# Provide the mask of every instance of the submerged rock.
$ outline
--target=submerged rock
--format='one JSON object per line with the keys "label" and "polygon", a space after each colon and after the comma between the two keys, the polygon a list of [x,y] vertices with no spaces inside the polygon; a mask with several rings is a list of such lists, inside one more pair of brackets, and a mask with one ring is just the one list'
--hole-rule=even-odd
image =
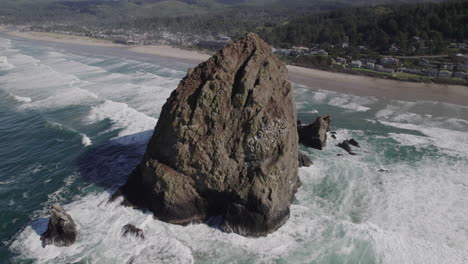
{"label": "submerged rock", "polygon": [[142,229],[138,228],[135,226],[131,224],[126,224],[128,225],[123,226],[122,231],[122,235],[123,237],[127,237],[131,235],[141,239],[145,239],[145,237]]}
{"label": "submerged rock", "polygon": [[194,222],[201,222],[211,216],[223,216],[222,230],[243,235],[256,236],[268,234],[281,226],[289,217],[291,203],[298,184],[298,139],[296,123],[296,111],[292,88],[287,75],[286,65],[272,54],[271,47],[254,34],[249,33],[244,38],[229,45],[208,60],[189,72],[164,105],[154,132],[143,159],[117,194],[123,194],[129,204],[150,209],[157,218],[167,222],[184,225]]}
{"label": "submerged rock", "polygon": [[48,245],[54,245],[58,247],[66,247],[72,245],[76,240],[77,234],[76,225],[70,215],[66,213],[64,209],[59,205],[56,204],[51,207],[50,212],[50,218],[48,224],[48,228],[45,233],[42,234],[41,239],[44,247]]}
{"label": "submerged rock", "polygon": [[313,163],[311,159],[308,156],[301,152],[300,151],[298,155],[299,167],[310,167]]}
{"label": "submerged rock", "polygon": [[304,126],[298,126],[299,143],[309,147],[321,150],[325,147],[327,138],[327,133],[330,129],[331,117],[328,115],[322,116],[317,118],[314,122],[308,125]]}
{"label": "submerged rock", "polygon": [[355,155],[357,154],[353,152],[350,145],[348,140],[344,140],[343,142],[338,144],[337,146],[343,149],[349,153],[351,155]]}

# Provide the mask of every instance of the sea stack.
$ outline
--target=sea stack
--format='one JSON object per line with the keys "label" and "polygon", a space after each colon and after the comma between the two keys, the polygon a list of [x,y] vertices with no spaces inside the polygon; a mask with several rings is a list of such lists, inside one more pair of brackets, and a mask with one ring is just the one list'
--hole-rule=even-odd
{"label": "sea stack", "polygon": [[325,147],[327,139],[327,132],[329,131],[331,122],[331,117],[328,115],[324,116],[320,116],[312,123],[303,127],[299,121],[298,128],[299,142],[305,146],[321,150]]}
{"label": "sea stack", "polygon": [[58,247],[67,247],[71,245],[76,241],[77,235],[76,225],[73,220],[71,216],[58,204],[53,204],[50,210],[50,218],[48,223],[48,227],[45,233],[42,234],[40,238],[42,242],[44,247],[48,245],[54,245]]}
{"label": "sea stack", "polygon": [[270,46],[253,33],[249,33],[242,39],[231,43],[208,60],[190,71],[165,103],[143,159],[130,176],[127,183],[117,192],[124,195],[126,203],[151,210],[158,219],[175,224],[186,224],[206,221],[211,216],[223,216],[221,227],[224,231],[249,236],[261,236],[275,231],[289,218],[291,202],[298,186],[298,143],[296,110],[292,89],[285,64],[275,57]]}

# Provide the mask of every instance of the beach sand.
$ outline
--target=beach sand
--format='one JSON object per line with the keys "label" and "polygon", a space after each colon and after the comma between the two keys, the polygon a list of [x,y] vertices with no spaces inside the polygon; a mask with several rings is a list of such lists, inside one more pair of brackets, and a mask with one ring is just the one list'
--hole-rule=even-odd
{"label": "beach sand", "polygon": [[129,47],[129,51],[140,53],[149,54],[174,58],[179,59],[189,60],[198,63],[203,62],[212,56],[208,54],[201,53],[197,51],[186,50],[165,45],[149,45],[147,46],[141,46]]}
{"label": "beach sand", "polygon": [[59,34],[46,32],[32,32],[28,31],[26,32],[12,31],[8,31],[7,34],[12,36],[29,39],[62,43],[71,44],[85,45],[103,47],[126,47],[125,45],[117,44],[107,40],[102,40],[86,37],[70,35]]}
{"label": "beach sand", "polygon": [[[289,75],[290,81],[297,84],[303,85],[312,89],[333,91],[361,96],[374,96],[397,100],[410,101],[436,101],[462,105],[468,105],[468,87],[464,86],[427,83],[408,82],[355,75],[330,72],[288,65]],[[135,46],[128,46],[117,44],[107,41],[84,37],[38,32],[28,32],[8,31],[7,34],[17,37],[29,39],[72,44],[98,46],[98,47],[125,48],[131,52],[161,56],[196,64],[200,63],[208,59],[210,55],[194,51],[186,50],[165,45]]]}

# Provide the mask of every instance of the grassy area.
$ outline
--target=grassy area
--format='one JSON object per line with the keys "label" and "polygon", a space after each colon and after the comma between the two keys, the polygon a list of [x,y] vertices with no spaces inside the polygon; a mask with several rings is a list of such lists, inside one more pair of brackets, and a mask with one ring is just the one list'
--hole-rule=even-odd
{"label": "grassy area", "polygon": [[365,73],[370,75],[374,75],[389,76],[393,76],[392,74],[383,72],[378,72],[373,70],[362,68],[352,68],[353,72],[354,71]]}
{"label": "grassy area", "polygon": [[398,79],[400,80],[411,81],[430,81],[430,78],[426,76],[424,76],[413,74],[400,72],[396,72],[394,76]]}

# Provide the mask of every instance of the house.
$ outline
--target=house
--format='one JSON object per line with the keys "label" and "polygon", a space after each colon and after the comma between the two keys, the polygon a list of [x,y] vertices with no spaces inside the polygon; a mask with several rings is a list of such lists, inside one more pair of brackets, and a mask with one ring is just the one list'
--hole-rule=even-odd
{"label": "house", "polygon": [[367,62],[365,66],[364,67],[368,69],[373,70],[375,68],[375,64],[370,62]]}
{"label": "house", "polygon": [[320,50],[319,50],[315,53],[318,55],[327,56],[328,54],[329,53],[322,49]]}
{"label": "house", "polygon": [[291,50],[287,49],[277,49],[273,52],[276,54],[280,55],[289,56],[291,54]]}
{"label": "house", "polygon": [[422,74],[420,70],[415,69],[401,68],[400,71],[404,73],[413,74],[420,75]]}
{"label": "house", "polygon": [[468,74],[464,72],[455,72],[454,75],[455,78],[465,79],[468,80]]}
{"label": "house", "polygon": [[347,63],[347,59],[341,57],[337,57],[336,60],[336,62],[342,64],[346,64]]}
{"label": "house", "polygon": [[355,68],[361,68],[362,66],[362,62],[359,60],[355,60],[357,61],[352,61],[351,64],[352,67]]}
{"label": "house", "polygon": [[231,38],[225,35],[218,35],[217,38],[217,40],[226,42],[230,42],[232,41]]}
{"label": "house", "polygon": [[342,44],[342,48],[348,48],[349,47],[349,43],[345,42],[343,43]]}
{"label": "house", "polygon": [[380,63],[384,65],[398,65],[399,61],[399,59],[398,58],[388,57],[384,57],[380,59]]}
{"label": "house", "polygon": [[437,69],[423,69],[422,72],[424,76],[430,77],[432,78],[437,76]]}
{"label": "house", "polygon": [[302,55],[310,53],[310,49],[306,47],[297,47],[293,46],[292,49],[293,47],[294,53],[295,51],[297,55]]}
{"label": "house", "polygon": [[375,66],[374,70],[379,72],[388,73],[392,74],[395,73],[395,70],[391,68],[386,68],[381,65],[375,65]]}
{"label": "house", "polygon": [[452,76],[452,72],[450,71],[444,70],[440,70],[442,71],[439,71],[438,77],[441,78],[451,78]]}
{"label": "house", "polygon": [[429,61],[426,59],[420,59],[417,63],[418,66],[426,66],[430,65]]}
{"label": "house", "polygon": [[398,46],[394,43],[390,46],[389,51],[392,52],[398,52],[399,50]]}

